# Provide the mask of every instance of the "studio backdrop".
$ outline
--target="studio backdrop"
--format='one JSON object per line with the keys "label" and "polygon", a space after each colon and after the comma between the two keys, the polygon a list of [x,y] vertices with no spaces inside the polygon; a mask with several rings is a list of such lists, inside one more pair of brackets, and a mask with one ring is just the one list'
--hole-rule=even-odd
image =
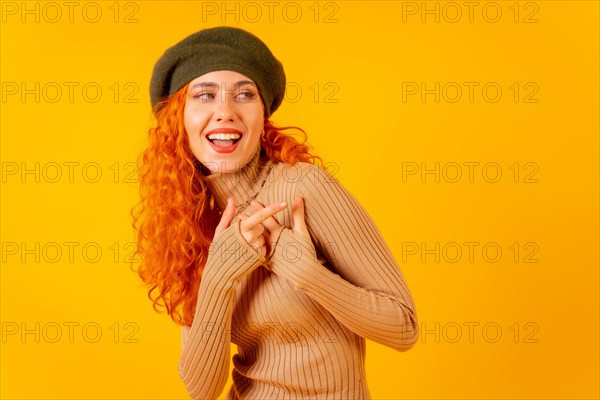
{"label": "studio backdrop", "polygon": [[595,1],[93,1],[1,1],[1,307],[0,398],[8,399],[188,399],[177,369],[180,352],[180,328],[164,313],[155,312],[139,277],[131,270],[137,261],[130,212],[139,198],[137,157],[146,146],[151,120],[149,85],[153,65],[165,49],[199,29],[223,25],[241,27],[261,38],[283,64],[287,76],[286,97],[272,119],[277,126],[298,126],[306,131],[311,149],[325,161],[327,170],[351,192],[373,218],[396,259],[414,297],[421,332],[417,345],[403,353],[368,340],[366,370],[373,399],[594,399],[599,397],[599,245],[598,184],[599,162],[599,3]]}

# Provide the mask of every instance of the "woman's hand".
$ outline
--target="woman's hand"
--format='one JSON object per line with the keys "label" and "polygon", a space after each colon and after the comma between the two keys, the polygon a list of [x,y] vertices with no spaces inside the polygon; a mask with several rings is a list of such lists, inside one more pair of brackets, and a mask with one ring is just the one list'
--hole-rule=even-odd
{"label": "woman's hand", "polygon": [[[265,226],[273,226],[273,224],[279,225],[273,216],[287,207],[287,202],[278,202],[272,204],[267,207],[260,206],[255,213],[250,216],[243,214],[239,216],[241,221],[240,226],[240,231],[246,242],[250,245],[262,256],[268,254],[265,244],[267,240],[265,236],[270,237],[269,233],[265,234]],[[220,221],[216,228],[214,237],[217,237],[219,234],[230,226],[235,214],[236,205],[234,200],[229,198],[227,204]],[[253,204],[260,204],[254,200]]]}
{"label": "woman's hand", "polygon": [[[293,222],[292,231],[303,236],[312,243],[308,230],[305,223],[304,208],[303,198],[300,196],[293,200],[292,211]],[[276,243],[281,233],[285,227],[279,224],[276,219],[271,216],[275,213],[271,213],[268,217],[262,220],[263,232],[263,243],[266,243],[270,246]],[[274,205],[265,208],[260,202],[253,200],[252,204],[257,211],[251,217],[243,213],[238,217],[244,222],[258,214],[261,214]],[[266,250],[266,254],[271,254],[271,248]]]}

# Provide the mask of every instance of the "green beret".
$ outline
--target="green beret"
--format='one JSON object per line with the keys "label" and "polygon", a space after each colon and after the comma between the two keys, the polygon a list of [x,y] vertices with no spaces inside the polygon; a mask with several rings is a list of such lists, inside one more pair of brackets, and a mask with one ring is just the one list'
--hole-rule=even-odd
{"label": "green beret", "polygon": [[246,76],[256,83],[265,107],[265,117],[269,117],[281,104],[285,93],[286,79],[282,64],[275,58],[267,46],[256,36],[240,28],[222,26],[202,30],[191,35],[166,50],[154,67],[150,85],[150,99],[153,107],[158,103],[177,91],[190,81],[208,72],[220,70],[230,70],[238,72]]}

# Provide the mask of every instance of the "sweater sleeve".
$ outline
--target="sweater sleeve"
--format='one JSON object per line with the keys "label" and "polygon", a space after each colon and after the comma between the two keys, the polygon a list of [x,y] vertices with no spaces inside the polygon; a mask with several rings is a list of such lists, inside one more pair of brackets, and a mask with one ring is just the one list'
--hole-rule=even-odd
{"label": "sweater sleeve", "polygon": [[240,220],[236,218],[232,224],[213,240],[202,275],[194,318],[191,327],[182,327],[182,349],[178,367],[180,376],[190,396],[195,399],[214,399],[223,391],[229,370],[231,322],[235,298],[235,288],[241,278],[266,261],[264,257],[257,253],[244,239],[239,228]]}
{"label": "sweater sleeve", "polygon": [[[285,228],[279,237],[269,266],[274,273],[284,276],[299,290],[318,302],[339,321],[356,334],[398,350],[405,351],[413,347],[418,339],[419,331],[415,305],[408,287],[399,267],[376,225],[357,200],[334,178],[319,166],[311,165],[297,184],[294,196],[303,196],[305,206],[305,221],[311,238]],[[333,272],[320,262],[316,252],[315,246],[323,253],[325,264],[330,266]]]}

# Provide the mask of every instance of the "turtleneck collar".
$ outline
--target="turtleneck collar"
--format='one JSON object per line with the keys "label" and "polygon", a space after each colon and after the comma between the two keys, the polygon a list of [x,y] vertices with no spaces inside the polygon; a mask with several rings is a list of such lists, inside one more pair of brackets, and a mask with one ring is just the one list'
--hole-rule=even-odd
{"label": "turtleneck collar", "polygon": [[260,192],[271,169],[273,162],[265,156],[261,155],[262,144],[257,149],[246,165],[232,173],[217,173],[204,176],[205,181],[215,200],[215,204],[220,210],[224,210],[227,204],[227,198],[232,196],[237,206],[254,197]]}

